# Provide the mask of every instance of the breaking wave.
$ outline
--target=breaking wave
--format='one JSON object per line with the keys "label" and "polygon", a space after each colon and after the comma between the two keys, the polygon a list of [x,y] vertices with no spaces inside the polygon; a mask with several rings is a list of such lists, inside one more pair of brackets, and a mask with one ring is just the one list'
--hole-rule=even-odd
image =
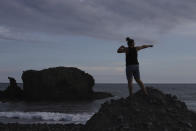
{"label": "breaking wave", "polygon": [[18,121],[22,120],[25,121],[25,120],[37,122],[39,123],[40,122],[61,123],[73,123],[77,124],[79,123],[84,124],[93,114],[94,113],[88,114],[90,113],[78,113],[74,114],[63,113],[47,112],[0,112],[0,118],[7,118],[16,119]]}

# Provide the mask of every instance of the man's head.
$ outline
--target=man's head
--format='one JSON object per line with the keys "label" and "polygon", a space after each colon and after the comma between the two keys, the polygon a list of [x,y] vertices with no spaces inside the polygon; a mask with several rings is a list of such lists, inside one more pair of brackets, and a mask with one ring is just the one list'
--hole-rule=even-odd
{"label": "man's head", "polygon": [[128,37],[126,37],[126,42],[127,40],[128,47],[134,47],[135,44],[134,40]]}

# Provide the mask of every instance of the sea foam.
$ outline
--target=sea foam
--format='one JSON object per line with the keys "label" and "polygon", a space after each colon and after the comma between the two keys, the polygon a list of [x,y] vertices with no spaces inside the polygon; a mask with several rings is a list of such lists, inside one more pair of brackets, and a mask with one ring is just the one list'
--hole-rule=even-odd
{"label": "sea foam", "polygon": [[31,120],[35,122],[36,124],[36,120],[39,124],[39,122],[60,123],[72,123],[79,124],[79,123],[83,124],[94,114],[92,113],[78,113],[74,114],[64,113],[46,112],[0,112],[0,118],[4,118],[5,119],[7,118],[16,119],[17,121],[18,122],[26,120],[31,121]]}

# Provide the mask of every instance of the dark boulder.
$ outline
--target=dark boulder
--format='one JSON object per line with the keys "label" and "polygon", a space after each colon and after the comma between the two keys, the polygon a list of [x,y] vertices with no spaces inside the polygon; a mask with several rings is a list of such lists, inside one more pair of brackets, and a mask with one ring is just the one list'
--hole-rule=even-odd
{"label": "dark boulder", "polygon": [[15,79],[11,77],[8,77],[9,81],[10,82],[8,87],[3,91],[0,92],[0,98],[4,100],[11,100],[22,99],[23,97],[23,93],[22,89],[18,86]]}
{"label": "dark boulder", "polygon": [[94,82],[94,78],[89,74],[77,68],[71,67],[54,67],[56,68],[51,68],[38,71],[34,70],[32,70],[24,71],[22,75],[24,94],[26,99],[35,100],[60,100],[79,99],[77,100],[84,99],[91,99],[93,98],[95,94],[93,91]]}
{"label": "dark boulder", "polygon": [[112,100],[103,104],[97,113],[91,117],[91,119],[87,121],[86,125],[84,127],[84,131],[196,131],[195,126],[196,114],[188,110],[184,102],[179,101],[176,97],[168,94],[165,94],[158,90],[153,88],[147,88],[149,96],[145,96],[141,90],[135,93],[133,97],[123,98],[116,100]]}

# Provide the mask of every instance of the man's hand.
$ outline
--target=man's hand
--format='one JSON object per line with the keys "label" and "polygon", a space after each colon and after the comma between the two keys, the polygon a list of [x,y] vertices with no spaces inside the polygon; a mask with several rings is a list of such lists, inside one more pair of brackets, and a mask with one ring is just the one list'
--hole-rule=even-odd
{"label": "man's hand", "polygon": [[117,53],[125,53],[126,51],[126,47],[122,45],[118,48]]}
{"label": "man's hand", "polygon": [[121,45],[120,48],[123,49],[126,47],[123,45]]}

